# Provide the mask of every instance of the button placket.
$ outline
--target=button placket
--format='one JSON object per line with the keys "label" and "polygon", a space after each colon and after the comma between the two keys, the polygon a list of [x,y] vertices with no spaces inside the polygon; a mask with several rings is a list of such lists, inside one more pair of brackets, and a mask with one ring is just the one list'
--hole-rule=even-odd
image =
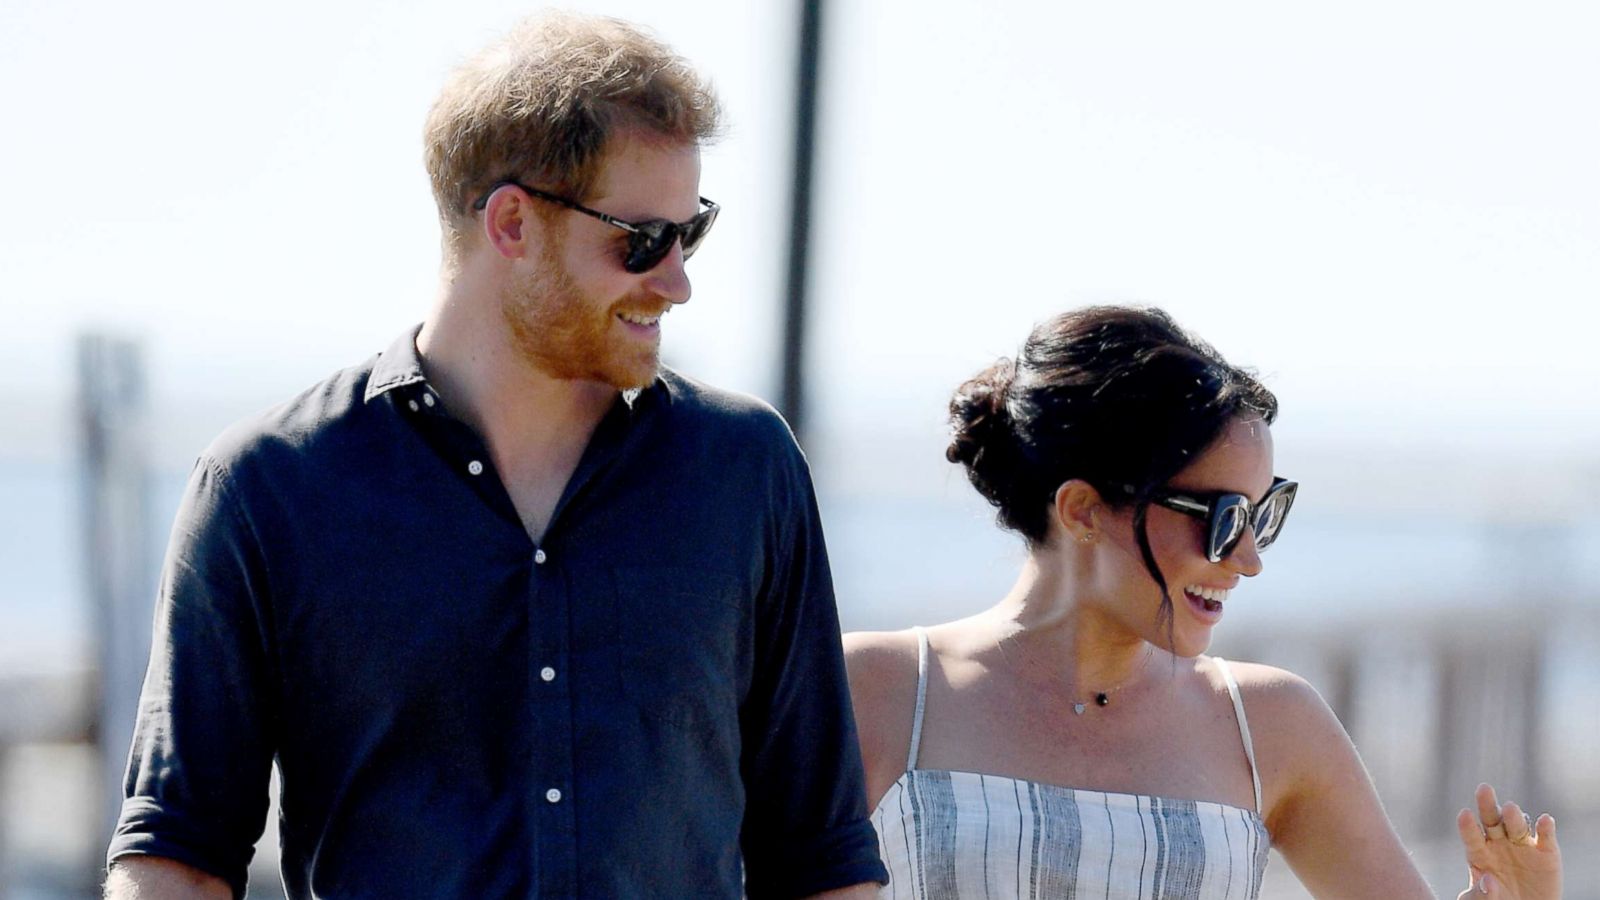
{"label": "button placket", "polygon": [[574,756],[575,733],[573,685],[583,667],[571,655],[573,638],[567,625],[569,596],[552,551],[534,544],[526,557],[530,624],[539,623],[530,633],[526,673],[530,690],[529,705],[534,731],[539,735],[532,753],[530,774],[531,799],[540,809],[540,826],[552,839],[540,847],[539,866],[551,877],[540,881],[554,893],[566,896],[569,892],[555,888],[576,878],[576,805],[570,792],[577,789]]}

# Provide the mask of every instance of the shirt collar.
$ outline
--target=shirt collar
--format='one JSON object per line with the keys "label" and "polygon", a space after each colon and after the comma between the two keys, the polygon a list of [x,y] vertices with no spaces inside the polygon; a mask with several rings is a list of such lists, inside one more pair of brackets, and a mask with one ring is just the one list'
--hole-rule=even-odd
{"label": "shirt collar", "polygon": [[426,382],[420,357],[416,347],[416,338],[422,327],[420,323],[400,335],[378,358],[374,365],[364,397],[364,402],[371,402],[374,398],[397,388]]}
{"label": "shirt collar", "polygon": [[[415,340],[423,325],[419,323],[398,336],[375,362],[364,397],[364,402],[370,402],[376,397],[396,389],[420,384],[425,385],[427,381]],[[635,416],[656,403],[671,402],[672,391],[669,383],[662,373],[670,371],[663,366],[650,385],[638,390],[623,392],[621,399],[626,408]]]}

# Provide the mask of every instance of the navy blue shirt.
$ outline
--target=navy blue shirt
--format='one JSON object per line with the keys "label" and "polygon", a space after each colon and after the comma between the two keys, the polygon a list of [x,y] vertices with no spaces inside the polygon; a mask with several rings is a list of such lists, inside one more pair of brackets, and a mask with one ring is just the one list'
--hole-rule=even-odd
{"label": "navy blue shirt", "polygon": [[425,378],[411,332],[369,363],[340,372],[286,404],[226,432],[198,461],[179,513],[160,584],[155,639],[134,738],[123,811],[107,857],[148,853],[190,864],[244,888],[246,867],[264,824],[271,765],[280,768],[284,881],[291,897],[791,897],[886,877],[867,815],[828,565],[807,466],[784,422],[764,404],[666,372],[635,396],[620,397],[596,429],[539,545],[530,540],[479,436],[449,414]]}

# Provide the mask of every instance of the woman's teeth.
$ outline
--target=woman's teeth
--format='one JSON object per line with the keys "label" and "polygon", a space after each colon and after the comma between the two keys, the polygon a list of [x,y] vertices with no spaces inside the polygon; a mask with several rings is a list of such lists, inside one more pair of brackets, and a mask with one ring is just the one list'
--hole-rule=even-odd
{"label": "woman's teeth", "polygon": [[1206,608],[1214,611],[1221,608],[1222,603],[1231,592],[1227,589],[1219,589],[1209,588],[1198,585],[1192,585],[1185,588],[1186,593],[1201,600]]}
{"label": "woman's teeth", "polygon": [[1229,589],[1218,589],[1208,588],[1196,585],[1192,585],[1185,588],[1186,592],[1207,600],[1213,600],[1219,602],[1224,601],[1230,593]]}

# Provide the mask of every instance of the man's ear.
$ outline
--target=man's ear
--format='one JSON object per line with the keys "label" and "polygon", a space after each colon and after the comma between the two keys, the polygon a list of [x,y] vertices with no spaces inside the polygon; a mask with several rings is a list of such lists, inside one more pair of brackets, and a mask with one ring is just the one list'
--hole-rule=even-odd
{"label": "man's ear", "polygon": [[1057,490],[1054,497],[1053,514],[1057,525],[1070,540],[1085,543],[1093,541],[1096,536],[1096,516],[1105,504],[1099,492],[1085,480],[1073,479],[1062,484]]}
{"label": "man's ear", "polygon": [[492,192],[485,206],[482,218],[482,232],[488,245],[505,259],[516,259],[526,256],[531,243],[531,232],[537,229],[538,223],[534,217],[529,198],[520,190],[511,185],[503,185]]}

